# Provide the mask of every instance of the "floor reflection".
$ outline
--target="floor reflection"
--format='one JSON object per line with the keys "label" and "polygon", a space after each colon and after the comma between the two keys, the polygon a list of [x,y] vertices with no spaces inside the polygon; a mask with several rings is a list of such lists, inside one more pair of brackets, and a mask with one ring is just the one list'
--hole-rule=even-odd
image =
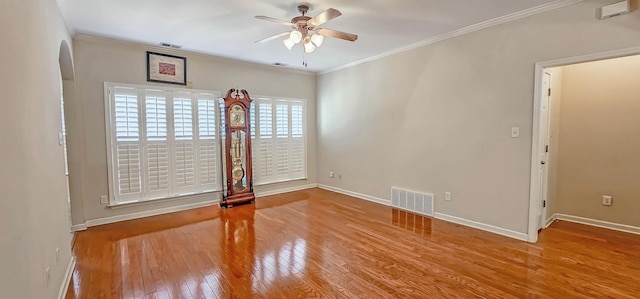
{"label": "floor reflection", "polygon": [[420,235],[425,236],[431,236],[432,232],[432,218],[394,208],[391,212],[392,214],[391,220],[393,225],[413,232]]}
{"label": "floor reflection", "polygon": [[255,250],[256,246],[255,229],[254,225],[255,205],[251,204],[220,211],[220,215],[222,232],[221,236],[222,252],[222,263],[228,267],[220,267],[230,272],[224,275],[233,288],[231,291],[233,295],[241,298],[245,298],[249,297],[252,291],[251,279],[252,271],[251,267],[254,263]]}

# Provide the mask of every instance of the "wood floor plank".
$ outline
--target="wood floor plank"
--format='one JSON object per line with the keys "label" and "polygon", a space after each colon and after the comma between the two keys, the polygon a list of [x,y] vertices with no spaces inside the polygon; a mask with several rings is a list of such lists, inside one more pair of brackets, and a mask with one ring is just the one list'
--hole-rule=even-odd
{"label": "wood floor plank", "polygon": [[77,234],[73,250],[77,262],[66,298],[390,298],[640,298],[640,236],[560,221],[540,233],[538,243],[532,244],[403,211],[320,189],[307,190],[258,198],[255,204],[223,210],[216,206],[94,227]]}

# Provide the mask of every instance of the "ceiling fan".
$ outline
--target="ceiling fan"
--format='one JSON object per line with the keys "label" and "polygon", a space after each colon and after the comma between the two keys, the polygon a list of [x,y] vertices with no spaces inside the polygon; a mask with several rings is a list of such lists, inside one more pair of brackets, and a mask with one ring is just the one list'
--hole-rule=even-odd
{"label": "ceiling fan", "polygon": [[355,41],[359,36],[353,34],[319,27],[329,21],[342,15],[340,11],[330,8],[313,18],[306,15],[310,6],[301,4],[297,8],[301,15],[293,18],[290,22],[266,16],[255,16],[255,18],[282,24],[290,27],[294,30],[284,32],[256,41],[256,43],[262,43],[277,39],[288,35],[290,37],[283,41],[286,47],[290,50],[297,44],[302,42],[305,53],[311,53],[321,45],[325,36],[351,41]]}

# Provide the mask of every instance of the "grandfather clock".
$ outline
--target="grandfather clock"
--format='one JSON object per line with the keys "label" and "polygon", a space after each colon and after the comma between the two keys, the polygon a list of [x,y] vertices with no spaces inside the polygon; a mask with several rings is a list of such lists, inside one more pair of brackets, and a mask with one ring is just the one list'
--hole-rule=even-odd
{"label": "grandfather clock", "polygon": [[252,101],[247,91],[243,90],[230,89],[227,93],[224,99],[225,113],[225,122],[224,126],[225,134],[225,144],[224,149],[225,159],[226,189],[223,193],[223,199],[220,205],[223,209],[232,206],[255,201],[255,197],[253,192],[252,169],[251,143],[250,132],[250,105]]}

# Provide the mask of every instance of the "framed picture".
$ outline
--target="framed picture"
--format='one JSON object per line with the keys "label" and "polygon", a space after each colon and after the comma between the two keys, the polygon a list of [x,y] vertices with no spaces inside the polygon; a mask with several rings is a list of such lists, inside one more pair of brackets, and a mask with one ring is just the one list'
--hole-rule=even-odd
{"label": "framed picture", "polygon": [[186,76],[186,58],[177,56],[152,52],[147,51],[147,81],[184,85],[187,85]]}

